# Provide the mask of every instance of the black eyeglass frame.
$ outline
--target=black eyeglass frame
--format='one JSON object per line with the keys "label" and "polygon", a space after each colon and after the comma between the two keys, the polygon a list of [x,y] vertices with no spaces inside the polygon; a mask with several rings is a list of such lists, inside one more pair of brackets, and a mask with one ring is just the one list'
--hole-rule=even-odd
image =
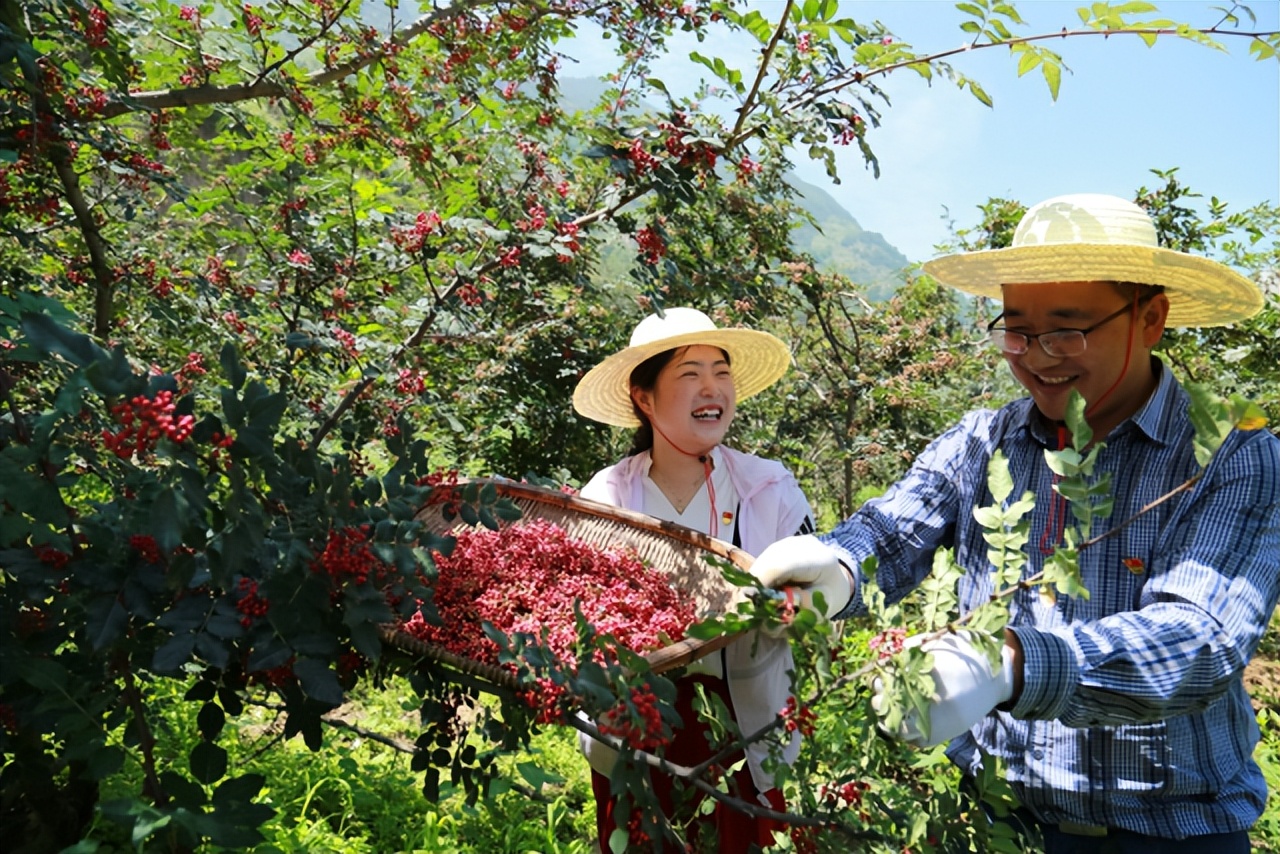
{"label": "black eyeglass frame", "polygon": [[[991,321],[987,327],[988,339],[1002,352],[1011,355],[1023,355],[1030,349],[1031,339],[1037,340],[1045,354],[1055,358],[1067,358],[1080,355],[1087,349],[1087,335],[1135,308],[1134,303],[1129,303],[1091,326],[1083,329],[1065,328],[1034,334],[1011,330],[996,325],[1004,316],[1003,312]],[[1065,335],[1071,336],[1080,335],[1081,347],[1074,352],[1061,352],[1054,337]],[[1009,347],[1011,335],[1021,339],[1023,343],[1020,349],[1013,349]],[[1137,300],[1137,307],[1148,300],[1149,298]],[[996,335],[1000,335],[1000,340],[996,340]],[[1046,337],[1049,342],[1047,347],[1045,341]]]}

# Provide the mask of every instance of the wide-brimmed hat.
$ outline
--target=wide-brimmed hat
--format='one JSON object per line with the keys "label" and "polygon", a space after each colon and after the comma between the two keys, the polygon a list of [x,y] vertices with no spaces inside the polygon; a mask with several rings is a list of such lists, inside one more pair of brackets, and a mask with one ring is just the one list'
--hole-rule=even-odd
{"label": "wide-brimmed hat", "polygon": [[615,426],[636,427],[640,423],[633,410],[630,388],[630,377],[635,368],[648,359],[667,350],[696,345],[715,346],[729,354],[737,400],[749,398],[773,384],[784,374],[791,362],[790,351],[784,342],[769,333],[741,328],[718,328],[706,314],[695,309],[675,307],[643,319],[633,331],[627,348],[608,357],[584,376],[575,388],[573,402],[575,410],[585,417]]}
{"label": "wide-brimmed hat", "polygon": [[1174,327],[1223,325],[1252,316],[1263,306],[1263,296],[1257,285],[1231,269],[1207,258],[1159,247],[1154,224],[1147,212],[1134,203],[1118,197],[1100,194],[1073,194],[1051,198],[1028,209],[1018,225],[1010,248],[954,254],[924,263],[923,270],[942,283],[979,296],[1001,299],[1003,284],[1087,281],[1115,281],[1164,286],[1170,306],[1166,324]]}

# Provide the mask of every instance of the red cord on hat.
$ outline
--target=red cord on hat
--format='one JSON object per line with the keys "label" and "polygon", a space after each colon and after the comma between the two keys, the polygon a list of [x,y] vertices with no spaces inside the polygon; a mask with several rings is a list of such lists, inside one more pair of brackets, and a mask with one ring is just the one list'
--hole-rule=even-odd
{"label": "red cord on hat", "polygon": [[708,528],[708,534],[713,537],[718,536],[718,530],[719,526],[717,517],[714,486],[712,480],[712,472],[714,468],[714,463],[710,452],[703,454],[696,454],[686,451],[671,440],[652,418],[650,422],[654,430],[662,436],[672,448],[684,455],[697,458],[704,465],[704,479],[707,487],[710,506],[710,516]]}

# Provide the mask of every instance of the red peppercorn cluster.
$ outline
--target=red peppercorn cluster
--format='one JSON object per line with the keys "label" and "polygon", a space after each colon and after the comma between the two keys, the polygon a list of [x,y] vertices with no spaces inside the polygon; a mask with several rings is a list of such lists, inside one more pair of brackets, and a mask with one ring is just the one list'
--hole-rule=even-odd
{"label": "red peppercorn cluster", "polygon": [[864,794],[871,789],[870,784],[864,781],[851,781],[838,785],[823,784],[819,789],[819,795],[829,806],[859,807],[862,803]]}
{"label": "red peppercorn cluster", "polygon": [[235,441],[234,435],[226,435],[216,431],[210,436],[210,442],[213,447],[209,455],[209,459],[212,465],[220,470],[229,470],[232,466],[233,461],[229,454],[224,464],[222,460],[222,451],[232,446]]}
{"label": "red peppercorn cluster", "polygon": [[[627,828],[629,845],[629,849],[641,849],[651,847],[652,840],[648,833],[643,830],[643,814],[640,810],[633,807],[628,819]],[[650,816],[651,821],[657,821],[656,816]]]}
{"label": "red peppercorn cluster", "polygon": [[88,11],[87,20],[84,26],[84,31],[86,42],[90,47],[101,48],[108,46],[107,34],[110,26],[109,18],[106,11],[101,6],[93,6]]}
{"label": "red peppercorn cluster", "polygon": [[906,636],[906,628],[899,627],[887,629],[868,640],[868,648],[872,651],[878,651],[878,659],[884,660],[899,652],[903,649]]}
{"label": "red peppercorn cluster", "polygon": [[129,459],[135,455],[144,456],[150,453],[160,439],[166,437],[176,443],[184,442],[190,436],[195,425],[194,418],[190,415],[174,417],[175,406],[172,391],[162,389],[153,400],[139,395],[112,407],[111,412],[123,427],[115,433],[104,429],[103,438],[105,447],[122,459]]}
{"label": "red peppercorn cluster", "polygon": [[647,226],[637,229],[633,236],[638,246],[640,254],[644,262],[651,265],[656,265],[666,253],[667,249],[665,242],[661,236],[655,229]]}
{"label": "red peppercorn cluster", "polygon": [[48,566],[56,570],[60,570],[66,566],[72,555],[54,548],[46,544],[42,544],[34,547],[34,551],[38,560]]}
{"label": "red peppercorn cluster", "polygon": [[162,563],[163,559],[160,549],[154,538],[148,535],[132,535],[129,539],[129,546],[139,553],[144,562],[154,564]]}
{"label": "red peppercorn cluster", "polygon": [[434,472],[418,480],[418,485],[432,487],[426,501],[428,505],[442,505],[447,519],[458,513],[459,500],[456,489],[459,475],[457,470]]}
{"label": "red peppercorn cluster", "polygon": [[795,696],[789,696],[785,707],[779,712],[779,716],[785,721],[784,726],[789,733],[799,731],[801,735],[807,737],[813,734],[817,718],[816,714],[810,708],[803,706],[798,706]]}
{"label": "red peppercorn cluster", "polygon": [[812,826],[791,825],[789,829],[793,850],[798,854],[817,854],[818,850],[817,843],[817,828]]}
{"label": "red peppercorn cluster", "polygon": [[249,684],[260,684],[275,689],[280,689],[293,684],[296,680],[296,676],[293,671],[294,658],[290,658],[286,663],[277,667],[265,670],[256,671],[250,674],[247,680]]}
{"label": "red peppercorn cluster", "polygon": [[19,638],[28,638],[45,630],[48,626],[48,616],[42,608],[34,606],[23,605],[18,612],[15,628],[15,632]]}
{"label": "red peppercorn cluster", "polygon": [[372,575],[377,581],[385,571],[385,565],[374,553],[370,545],[367,526],[353,526],[331,531],[324,549],[316,557],[310,566],[313,572],[327,574],[338,588],[349,580],[355,584],[364,584]]}
{"label": "red peppercorn cluster", "polygon": [[418,213],[413,226],[403,229],[393,228],[391,236],[393,241],[406,252],[413,253],[421,251],[427,238],[432,234],[442,232],[442,219],[435,210]]}
{"label": "red peppercorn cluster", "polygon": [[237,587],[240,593],[240,598],[237,602],[236,609],[243,615],[240,620],[243,627],[249,627],[254,619],[266,616],[270,608],[270,600],[257,596],[258,586],[258,581],[243,576],[238,582]]}
{"label": "red peppercorn cluster", "polygon": [[625,701],[620,701],[615,707],[599,717],[597,725],[602,733],[616,736],[633,749],[651,751],[666,745],[670,739],[669,729],[664,725],[657,703],[657,699],[647,682],[643,686],[631,688],[631,710]]}
{"label": "red peppercorn cluster", "polygon": [[[576,663],[574,648],[577,638],[574,611],[575,601],[597,634],[610,634],[624,647],[642,653],[681,639],[697,613],[692,597],[673,588],[665,575],[621,549],[604,549],[570,537],[564,529],[546,520],[534,519],[493,531],[460,531],[451,556],[433,555],[439,575],[430,585],[441,625],[430,624],[419,612],[402,627],[410,634],[466,658],[497,665],[498,648],[480,629],[485,621],[507,634],[525,634],[540,638],[545,630],[547,645],[561,662],[572,668]],[[548,680],[537,703],[551,715]]]}

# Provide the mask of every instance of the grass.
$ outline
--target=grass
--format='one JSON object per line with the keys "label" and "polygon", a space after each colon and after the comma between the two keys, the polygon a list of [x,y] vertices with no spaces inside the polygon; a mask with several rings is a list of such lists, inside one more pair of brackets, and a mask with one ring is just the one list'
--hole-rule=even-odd
{"label": "grass", "polygon": [[[294,740],[253,760],[273,782],[272,803],[280,813],[267,829],[268,842],[253,849],[254,854],[299,851],[359,854],[366,852],[453,852],[483,854],[587,854],[595,817],[584,764],[568,731],[556,727],[536,736],[529,755],[502,759],[503,773],[491,790],[492,798],[467,806],[463,794],[443,784],[441,802],[429,803],[421,792],[422,774],[411,771],[408,750],[417,734],[416,716],[402,710],[400,700],[414,696],[407,686],[393,681],[381,692],[361,691],[342,717],[363,729],[393,735],[402,745],[398,749],[343,729],[326,731],[326,748],[315,755]],[[519,765],[534,762],[543,773],[527,773],[541,784],[536,789],[527,783]],[[252,750],[257,737],[242,735],[242,747]]]}

